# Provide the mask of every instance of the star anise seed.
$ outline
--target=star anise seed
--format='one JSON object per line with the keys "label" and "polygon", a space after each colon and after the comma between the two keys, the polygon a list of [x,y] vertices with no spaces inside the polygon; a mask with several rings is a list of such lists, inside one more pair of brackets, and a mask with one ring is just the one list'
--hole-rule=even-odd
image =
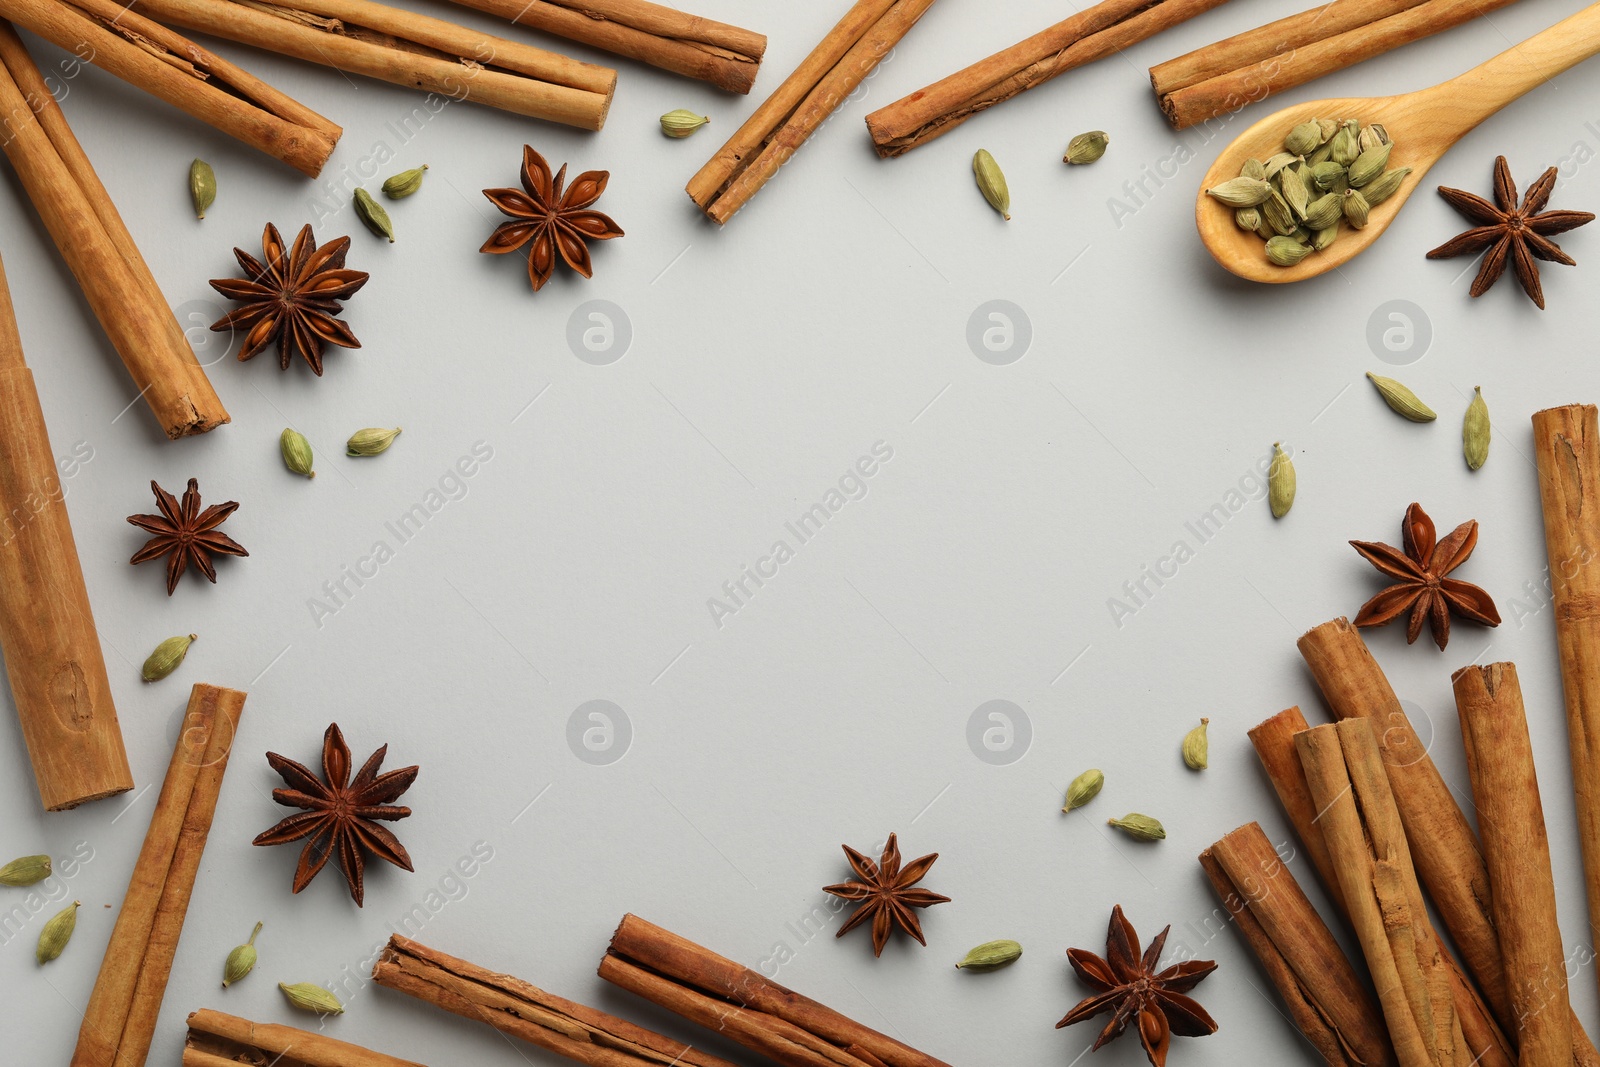
{"label": "star anise seed", "polygon": [[848,901],[861,902],[859,906],[835,935],[841,937],[868,919],[872,920],[872,939],[875,956],[880,956],[897,926],[926,946],[919,919],[913,910],[948,902],[951,898],[923,889],[913,888],[926,874],[938,857],[937,853],[926,855],[903,866],[896,835],[891,833],[878,864],[847,845],[841,846],[859,880],[824,887],[824,892]]}
{"label": "star anise seed", "polygon": [[579,174],[563,194],[566,164],[553,176],[545,158],[526,144],[520,178],[523,189],[500,188],[483,190],[485,196],[512,221],[500,224],[480,249],[481,253],[506,254],[533,242],[528,255],[528,272],[533,291],[541,289],[554,274],[558,256],[585,279],[593,276],[588,241],[610,240],[625,234],[608,215],[588,209],[604,192],[610,176],[608,171],[589,171]]}
{"label": "star anise seed", "polygon": [[1435,524],[1416,502],[1408,507],[1403,524],[1403,551],[1382,543],[1351,541],[1351,545],[1380,572],[1397,581],[1365,603],[1353,622],[1360,627],[1384,625],[1409,610],[1407,641],[1414,644],[1426,619],[1441,652],[1448,642],[1451,612],[1491,627],[1502,621],[1489,594],[1479,586],[1447,577],[1472,554],[1478,538],[1478,524],[1474,519],[1462,524],[1443,540],[1436,540]]}
{"label": "star anise seed", "polygon": [[200,510],[201,499],[196,478],[190,478],[181,503],[152,479],[151,484],[161,515],[140,514],[128,516],[126,521],[154,536],[129,560],[135,565],[165,556],[167,560],[166,585],[167,592],[170,597],[191,562],[213,585],[217,579],[211,556],[217,554],[248,556],[249,552],[230,537],[216,529],[240,506],[234,500]]}
{"label": "star anise seed", "polygon": [[265,264],[237,247],[233,251],[247,278],[211,280],[210,285],[223,296],[243,304],[211,326],[212,331],[246,329],[238,360],[247,361],[276,339],[281,369],[287,370],[297,354],[320,377],[323,372],[323,354],[326,343],[352,349],[362,347],[347,325],[338,318],[342,301],[355,293],[367,282],[369,274],[343,267],[350,240],[347,236],[317,247],[311,225],[305,225],[288,251],[277,228],[268,222],[262,240]]}
{"label": "star anise seed", "polygon": [[381,746],[351,778],[351,753],[337,724],[331,724],[325,733],[322,758],[324,782],[304,766],[277,753],[267,752],[268,762],[291,788],[274,789],[272,796],[278,804],[304,809],[301,813],[289,816],[255,838],[254,845],[277,845],[310,837],[299,857],[292,890],[296,895],[308,885],[335,853],[356,905],[363,905],[365,853],[369,852],[407,871],[414,870],[410,856],[392,832],[375,820],[395,821],[411,816],[411,808],[392,804],[417,779],[417,765],[378,774],[388,746]]}
{"label": "star anise seed", "polygon": [[1165,1067],[1172,1035],[1199,1037],[1214,1033],[1219,1027],[1202,1006],[1185,994],[1217,968],[1214,961],[1190,960],[1156,971],[1171,926],[1162,930],[1141,956],[1138,936],[1118,905],[1113,909],[1108,932],[1106,958],[1083,949],[1068,949],[1069,963],[1081,979],[1099,991],[1078,1004],[1056,1026],[1062,1028],[1111,1011],[1112,1016],[1094,1044],[1094,1051],[1120,1035],[1132,1022],[1136,1024],[1142,1045],[1153,1067]]}
{"label": "star anise seed", "polygon": [[1472,297],[1482,296],[1502,276],[1509,261],[1525,292],[1541,310],[1546,307],[1537,260],[1575,265],[1575,261],[1548,237],[1582,226],[1596,218],[1592,213],[1566,210],[1544,211],[1559,175],[1556,167],[1549,168],[1527,191],[1520,207],[1517,202],[1517,191],[1505,156],[1498,156],[1494,168],[1494,203],[1474,194],[1440,185],[1439,194],[1462,215],[1476,226],[1426,254],[1428,258],[1448,258],[1489,249],[1469,292]]}

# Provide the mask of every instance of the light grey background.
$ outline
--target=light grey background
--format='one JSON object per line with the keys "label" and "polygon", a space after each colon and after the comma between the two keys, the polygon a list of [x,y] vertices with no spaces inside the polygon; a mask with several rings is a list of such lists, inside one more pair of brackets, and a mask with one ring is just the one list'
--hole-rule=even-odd
{"label": "light grey background", "polygon": [[[1382,583],[1345,540],[1397,540],[1402,509],[1417,498],[1442,526],[1482,519],[1481,548],[1459,575],[1492,591],[1507,622],[1494,632],[1461,623],[1445,655],[1390,628],[1369,636],[1459,797],[1468,798],[1448,675],[1471,660],[1518,661],[1540,762],[1567,944],[1588,946],[1551,616],[1531,594],[1546,566],[1527,418],[1538,407],[1600,398],[1594,338],[1600,228],[1569,235],[1579,268],[1549,267],[1542,315],[1506,282],[1471,302],[1472,264],[1422,259],[1466,224],[1433,195],[1420,195],[1376,248],[1337,274],[1278,290],[1233,281],[1206,258],[1192,229],[1194,187],[1222,142],[1166,128],[1149,94],[1147,66],[1299,7],[1239,2],[1013,101],[898,161],[874,158],[863,114],[1065,16],[1069,4],[942,2],[755,201],[721,233],[700,220],[683,182],[819,39],[845,5],[695,0],[696,11],[768,32],[772,44],[754,96],[740,99],[626,62],[606,132],[589,136],[467,104],[448,106],[403,145],[395,129],[422,101],[416,93],[218,44],[223,52],[346,126],[326,180],[392,150],[368,175],[431,163],[422,193],[392,207],[399,242],[372,239],[348,211],[318,224],[319,239],[352,233],[350,266],[373,273],[345,316],[365,347],[329,355],[323,380],[268,353],[238,365],[203,328],[227,308],[208,288],[272,219],[289,235],[314,215],[323,188],[92,69],[66,81],[64,107],[211,372],[234,423],[199,439],[164,441],[7,170],[0,238],[56,452],[94,451],[66,487],[139,792],[63,815],[42,814],[17,730],[0,729],[0,854],[93,852],[56,895],[84,903],[70,950],[41,972],[32,944],[53,903],[0,947],[9,1061],[66,1062],[193,681],[204,679],[251,693],[162,1016],[152,1063],[176,1063],[186,1013],[202,1006],[302,1026],[273,985],[358,975],[393,925],[421,904],[423,942],[684,1037],[701,1036],[593,976],[612,928],[630,910],[755,967],[787,948],[777,979],[955,1064],[1075,1062],[1096,1030],[1051,1028],[1084,994],[1061,953],[1102,944],[1109,907],[1121,902],[1145,938],[1173,922],[1171,949],[1221,963],[1197,994],[1222,1025],[1214,1038],[1177,1041],[1174,1064],[1314,1063],[1238,940],[1208,924],[1216,905],[1193,856],[1222,833],[1255,818],[1279,841],[1287,830],[1246,742],[1245,729],[1291,703],[1321,713],[1293,643],[1303,629],[1358,608]],[[387,741],[391,766],[422,764],[400,833],[418,872],[371,866],[360,911],[333,870],[291,897],[296,848],[254,849],[249,840],[280,818],[265,750],[311,762],[335,719],[360,758]],[[613,172],[601,203],[628,234],[596,250],[593,282],[565,273],[534,295],[519,261],[475,252],[499,219],[478,190],[512,184],[525,140],[553,161]],[[1566,73],[1469,136],[1428,179],[1487,194],[1493,155],[1506,153],[1521,184],[1561,162],[1555,207],[1600,205],[1600,66]],[[872,850],[894,829],[908,856],[943,853],[925,884],[955,899],[924,914],[929,949],[901,940],[874,961],[866,934],[805,940],[795,931],[846,871],[839,843]],[[327,1032],[432,1065],[554,1063],[551,1056],[371,986]],[[196,475],[208,501],[241,501],[227,528],[252,554],[164,596],[160,566],[127,566],[143,537],[122,518],[152,509],[150,478],[177,490]],[[1405,91],[1450,77],[1581,6],[1540,0],[1326,79],[1280,100]],[[1418,427],[1388,413],[1361,374],[1386,368],[1367,342],[1372,316],[1400,299],[1432,344],[1387,357],[1442,417]],[[1203,546],[1185,526],[1244,482],[1277,439],[1294,448],[1302,491],[1292,515],[1274,523],[1259,491]],[[967,344],[970,317],[996,299],[1020,308],[1032,338],[1021,358],[982,360]],[[878,442],[894,454],[806,545],[784,531]],[[481,440],[494,456],[403,546],[386,530]],[[620,308],[632,340],[614,363],[568,346],[569,322],[594,299]],[[718,626],[707,603],[783,538],[795,556]],[[1491,462],[1474,475],[1460,461],[1459,417],[1479,384],[1496,421]],[[310,601],[382,539],[396,555],[319,626]],[[1119,625],[1108,603],[1183,538],[1195,556]],[[996,699],[1018,706],[1010,764],[968,743],[974,711]],[[1014,220],[1004,224],[974,190],[968,160],[985,146],[1010,177]],[[593,700],[626,714],[627,750],[609,765],[581,743]],[[178,675],[145,687],[136,667],[158,640],[182,631],[201,635]],[[1028,954],[1008,971],[978,977],[950,966],[975,942],[1017,937]],[[258,973],[224,993],[218,987],[223,956],[263,918]],[[221,192],[204,223],[191,218],[184,173],[196,154],[214,163]],[[1150,847],[1112,836],[1103,820],[1135,809],[1164,819],[1170,838]],[[1058,812],[1066,781],[1090,765],[1106,770],[1105,794],[1081,815]],[[317,446],[317,479],[286,475],[275,442],[291,424]],[[405,427],[382,459],[346,460],[340,443],[368,424]],[[1211,717],[1212,769],[1186,772],[1177,744],[1202,714]],[[663,139],[654,118],[676,106],[704,110],[713,125],[686,142]],[[1105,160],[1068,171],[1059,156],[1071,134],[1110,130]],[[1600,1024],[1592,967],[1573,983],[1579,1016]],[[473,879],[445,880],[478,841],[494,853]],[[1145,1062],[1132,1036],[1092,1058],[1106,1066]],[[499,32],[497,20],[420,1],[413,6]],[[65,54],[29,38],[45,65]]]}

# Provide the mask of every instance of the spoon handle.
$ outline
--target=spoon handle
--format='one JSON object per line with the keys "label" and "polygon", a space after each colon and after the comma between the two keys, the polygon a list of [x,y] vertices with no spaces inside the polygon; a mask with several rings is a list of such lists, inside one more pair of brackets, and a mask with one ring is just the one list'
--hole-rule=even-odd
{"label": "spoon handle", "polygon": [[1448,125],[1461,127],[1457,139],[1503,107],[1583,61],[1600,52],[1600,3],[1594,3],[1564,20],[1457,77],[1432,88],[1429,101],[1449,112]]}

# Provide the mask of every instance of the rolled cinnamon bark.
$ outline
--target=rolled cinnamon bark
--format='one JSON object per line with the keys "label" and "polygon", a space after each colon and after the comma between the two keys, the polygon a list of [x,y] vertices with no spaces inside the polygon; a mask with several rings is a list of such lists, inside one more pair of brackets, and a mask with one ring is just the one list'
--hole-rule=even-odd
{"label": "rolled cinnamon bark", "polygon": [[237,1067],[241,1064],[270,1064],[274,1067],[424,1067],[420,1064],[376,1052],[319,1034],[283,1025],[257,1023],[216,1011],[203,1009],[190,1014],[181,1067]]}
{"label": "rolled cinnamon bark", "polygon": [[1568,1067],[1573,1057],[1572,1018],[1568,997],[1564,947],[1557,920],[1556,899],[1548,842],[1522,696],[1515,665],[1505,662],[1460,669],[1452,678],[1493,898],[1493,909],[1512,1007],[1518,1022],[1519,1067]]}

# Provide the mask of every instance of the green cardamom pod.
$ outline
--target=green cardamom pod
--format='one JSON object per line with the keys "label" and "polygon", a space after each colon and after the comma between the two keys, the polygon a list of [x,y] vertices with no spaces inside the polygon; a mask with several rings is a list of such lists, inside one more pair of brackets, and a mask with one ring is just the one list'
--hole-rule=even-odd
{"label": "green cardamom pod", "polygon": [[1377,178],[1384,172],[1392,149],[1392,144],[1382,144],[1362,152],[1349,167],[1348,179],[1351,187],[1360,188]]}
{"label": "green cardamom pod", "polygon": [[1418,398],[1413,391],[1395,379],[1379,376],[1369,372],[1365,375],[1371,380],[1388,406],[1400,415],[1413,422],[1428,422],[1437,419],[1436,413]]}
{"label": "green cardamom pod", "polygon": [[1279,177],[1280,190],[1285,200],[1296,218],[1303,219],[1310,199],[1310,194],[1300,167],[1289,167],[1280,172]]}
{"label": "green cardamom pod", "polygon": [[1207,190],[1208,194],[1229,207],[1238,208],[1252,207],[1265,204],[1275,191],[1267,181],[1250,177],[1240,176]]}
{"label": "green cardamom pod", "polygon": [[1265,180],[1270,180],[1274,177],[1285,167],[1299,161],[1299,157],[1285,153],[1278,153],[1268,158],[1263,165],[1264,173],[1261,177]]}
{"label": "green cardamom pod", "polygon": [[1343,167],[1349,167],[1360,155],[1359,136],[1351,124],[1346,124],[1339,129],[1330,142],[1330,162]]}
{"label": "green cardamom pod", "polygon": [[290,985],[280,982],[279,986],[291,1005],[299,1009],[320,1014],[342,1014],[345,1010],[342,1004],[334,994],[323,987],[307,982]]}
{"label": "green cardamom pod", "polygon": [[382,183],[381,190],[388,199],[397,200],[410,196],[420,190],[428,166],[425,164],[419,167],[406,170],[393,175]]}
{"label": "green cardamom pod", "polygon": [[1005,219],[1009,220],[1010,195],[1004,174],[992,155],[987,150],[981,149],[974,154],[972,165],[977,184],[986,201]]}
{"label": "green cardamom pod", "polygon": [[1322,131],[1319,123],[1314,120],[1297,124],[1285,138],[1284,148],[1287,153],[1299,157],[1303,157],[1317,149],[1322,142]]}
{"label": "green cardamom pod", "polygon": [[1314,251],[1322,251],[1332,245],[1339,235],[1341,228],[1339,220],[1335,220],[1330,226],[1316,230],[1312,237],[1311,246]]}
{"label": "green cardamom pod", "polygon": [[1298,263],[1312,252],[1310,245],[1302,243],[1291,236],[1275,235],[1266,243],[1266,255],[1270,262],[1282,267],[1289,267]]}
{"label": "green cardamom pod", "polygon": [[1345,220],[1357,229],[1364,228],[1368,221],[1370,213],[1370,203],[1360,190],[1352,188],[1346,190],[1344,194],[1343,211]]}
{"label": "green cardamom pod", "polygon": [[1326,118],[1319,118],[1315,120],[1319,127],[1321,142],[1325,144],[1336,134],[1341,125],[1338,120]]}
{"label": "green cardamom pod", "polygon": [[660,125],[663,133],[670,138],[683,138],[692,134],[702,127],[709,123],[709,117],[700,115],[686,109],[676,109],[660,116]]}
{"label": "green cardamom pod", "polygon": [[1242,167],[1240,176],[1249,177],[1265,181],[1267,177],[1265,166],[1262,161],[1253,157],[1246,160]]}
{"label": "green cardamom pod", "polygon": [[45,923],[40,935],[36,951],[36,959],[40,965],[57,959],[67,946],[75,930],[77,910],[82,904],[76,901]]}
{"label": "green cardamom pod", "polygon": [[959,969],[982,971],[995,970],[1015,962],[1023,953],[1022,945],[1014,940],[1001,939],[984,943],[970,950],[955,966]]}
{"label": "green cardamom pod", "polygon": [[222,987],[226,988],[249,974],[257,964],[258,954],[253,944],[263,927],[263,923],[258,920],[248,942],[233,948],[226,959]]}
{"label": "green cardamom pod", "polygon": [[1288,204],[1279,192],[1273,188],[1270,192],[1269,198],[1260,205],[1263,217],[1275,234],[1286,236],[1293,233],[1297,227],[1297,223]]}
{"label": "green cardamom pod", "polygon": [[365,428],[357,431],[347,440],[347,455],[354,457],[366,457],[375,456],[386,451],[401,432],[401,428],[396,427],[392,429],[376,428]]}
{"label": "green cardamom pod", "polygon": [[285,428],[280,435],[280,454],[287,469],[292,472],[310,478],[315,478],[312,448],[307,438],[292,428]]}
{"label": "green cardamom pod", "polygon": [[48,855],[23,856],[0,867],[0,885],[11,887],[28,887],[41,881],[52,873],[52,862]]}
{"label": "green cardamom pod", "polygon": [[141,669],[141,676],[146,683],[162,680],[171,675],[184,660],[187,654],[190,644],[197,639],[197,634],[172,636],[160,642],[154,651],[148,656]]}
{"label": "green cardamom pod", "polygon": [[1268,499],[1271,512],[1275,519],[1280,519],[1288,513],[1294,502],[1297,490],[1297,478],[1295,469],[1291,459],[1278,442],[1274,442],[1273,448],[1274,452],[1268,470]]}
{"label": "green cardamom pod", "polygon": [[1094,163],[1103,157],[1109,143],[1109,139],[1105,132],[1097,130],[1078,134],[1070,140],[1064,156],[1064,162],[1071,165],[1082,165]]}
{"label": "green cardamom pod", "polygon": [[353,201],[357,214],[366,226],[374,235],[387,238],[390,243],[394,243],[395,237],[392,223],[385,208],[363,188],[357,188],[354,193]]}
{"label": "green cardamom pod", "polygon": [[1182,756],[1186,766],[1193,770],[1203,770],[1208,768],[1208,746],[1207,727],[1210,719],[1202,717],[1198,726],[1192,729],[1185,735],[1182,745]]}
{"label": "green cardamom pod", "polygon": [[1337,194],[1327,193],[1308,204],[1303,216],[1305,225],[1310,230],[1321,230],[1332,226],[1343,217],[1343,197]]}
{"label": "green cardamom pod", "polygon": [[1262,224],[1262,215],[1257,207],[1236,209],[1234,214],[1236,225],[1240,228],[1247,231],[1256,231]]}
{"label": "green cardamom pod", "polygon": [[204,219],[206,211],[214,203],[217,189],[213,167],[203,160],[197,158],[192,161],[189,173],[189,186],[197,219]]}
{"label": "green cardamom pod", "polygon": [[1388,198],[1398,190],[1403,181],[1411,172],[1411,168],[1405,167],[1386,171],[1361,189],[1361,194],[1369,206],[1375,206]]}
{"label": "green cardamom pod", "polygon": [[1359,144],[1360,150],[1364,151],[1380,145],[1393,143],[1385,128],[1382,124],[1374,123],[1366,126],[1360,131]]}
{"label": "green cardamom pod", "polygon": [[1345,167],[1330,160],[1310,168],[1311,179],[1319,190],[1328,191],[1345,173]]}
{"label": "green cardamom pod", "polygon": [[1090,769],[1077,776],[1068,786],[1062,811],[1069,812],[1085,805],[1095,798],[1103,787],[1105,779],[1103,772],[1098,769]]}
{"label": "green cardamom pod", "polygon": [[1152,841],[1165,839],[1166,833],[1161,823],[1153,817],[1137,813],[1130,813],[1122,818],[1108,820],[1108,824],[1139,840]]}
{"label": "green cardamom pod", "polygon": [[1474,396],[1467,409],[1463,424],[1463,441],[1464,455],[1469,469],[1478,470],[1485,464],[1488,455],[1491,435],[1491,427],[1487,406],[1481,394],[1481,387],[1475,387]]}

